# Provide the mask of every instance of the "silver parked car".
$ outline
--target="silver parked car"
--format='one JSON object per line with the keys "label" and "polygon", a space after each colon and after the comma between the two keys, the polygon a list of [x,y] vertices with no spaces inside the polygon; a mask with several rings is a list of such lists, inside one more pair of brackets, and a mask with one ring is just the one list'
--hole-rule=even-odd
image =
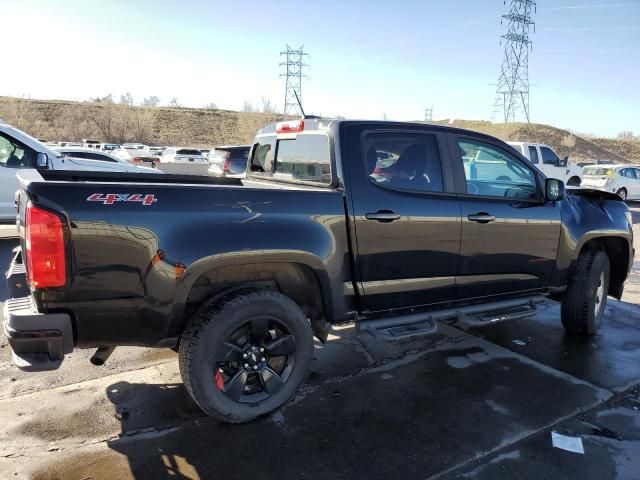
{"label": "silver parked car", "polygon": [[160,158],[162,163],[193,163],[206,164],[207,161],[200,151],[201,150],[187,148],[175,147],[167,147]]}

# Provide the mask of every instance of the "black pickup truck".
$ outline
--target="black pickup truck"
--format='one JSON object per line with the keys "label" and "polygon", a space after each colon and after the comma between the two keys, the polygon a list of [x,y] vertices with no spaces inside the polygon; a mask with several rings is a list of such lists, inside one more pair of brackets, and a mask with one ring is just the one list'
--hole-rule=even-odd
{"label": "black pickup truck", "polygon": [[548,179],[510,146],[492,137],[474,132],[422,124],[308,118],[268,125],[258,133],[251,148],[246,179],[229,179],[28,170],[19,174],[18,221],[22,250],[17,252],[7,275],[12,298],[5,303],[4,324],[18,367],[33,370],[55,369],[73,348],[98,348],[92,362],[103,363],[115,345],[177,348],[181,373],[188,391],[203,411],[226,422],[244,422],[276,409],[289,399],[304,381],[313,357],[313,336],[325,342],[331,324],[355,321],[358,329],[389,340],[432,334],[440,319],[481,324],[531,316],[545,297],[562,302],[562,323],[569,333],[589,335],[598,328],[608,294],[619,299],[634,256],[631,216],[624,202],[614,194],[584,190],[566,190],[560,180]]}

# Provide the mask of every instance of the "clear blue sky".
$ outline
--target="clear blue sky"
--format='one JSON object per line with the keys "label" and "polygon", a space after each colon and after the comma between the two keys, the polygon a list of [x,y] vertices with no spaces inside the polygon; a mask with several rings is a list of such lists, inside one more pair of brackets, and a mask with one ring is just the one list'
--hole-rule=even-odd
{"label": "clear blue sky", "polygon": [[[310,55],[310,79],[303,84],[303,100],[307,112],[363,118],[422,119],[426,106],[434,106],[434,118],[490,119],[502,50],[500,16],[506,9],[501,0],[407,1],[288,1],[148,1],[0,0],[0,14],[3,26],[3,65],[14,65],[10,76],[6,67],[0,79],[0,95],[84,100],[93,96],[131,92],[137,100],[157,94],[165,104],[174,96],[185,106],[200,106],[213,101],[221,108],[240,109],[245,99],[257,103],[264,96],[282,108],[285,84],[279,77],[279,53],[287,43],[295,47],[303,44]],[[537,23],[530,63],[532,121],[556,125],[580,132],[612,136],[625,129],[640,133],[640,0],[540,0],[534,19]]]}

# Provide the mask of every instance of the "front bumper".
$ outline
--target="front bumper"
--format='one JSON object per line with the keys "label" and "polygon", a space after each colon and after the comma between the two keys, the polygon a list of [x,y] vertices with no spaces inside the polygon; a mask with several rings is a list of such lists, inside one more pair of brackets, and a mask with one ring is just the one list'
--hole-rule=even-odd
{"label": "front bumper", "polygon": [[41,371],[57,369],[60,365],[65,355],[73,351],[73,334],[71,318],[68,313],[40,313],[28,291],[25,272],[19,248],[14,251],[14,256],[6,275],[9,294],[12,298],[5,302],[3,312],[3,329],[12,350],[13,361],[18,368],[28,371]]}

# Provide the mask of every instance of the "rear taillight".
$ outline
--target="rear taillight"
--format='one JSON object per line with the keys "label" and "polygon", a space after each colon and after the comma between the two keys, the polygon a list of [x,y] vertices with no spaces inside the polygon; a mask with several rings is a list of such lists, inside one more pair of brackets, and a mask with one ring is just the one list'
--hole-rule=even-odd
{"label": "rear taillight", "polygon": [[64,234],[62,220],[55,214],[37,207],[28,202],[26,213],[26,253],[28,280],[32,288],[60,287],[66,285],[66,266],[64,242]]}
{"label": "rear taillight", "polygon": [[142,162],[140,161],[142,161],[140,157],[134,157],[133,159],[132,157],[131,163],[134,164],[138,164]]}
{"label": "rear taillight", "polygon": [[230,163],[228,159],[224,161],[223,170],[224,172],[229,173],[230,173]]}

